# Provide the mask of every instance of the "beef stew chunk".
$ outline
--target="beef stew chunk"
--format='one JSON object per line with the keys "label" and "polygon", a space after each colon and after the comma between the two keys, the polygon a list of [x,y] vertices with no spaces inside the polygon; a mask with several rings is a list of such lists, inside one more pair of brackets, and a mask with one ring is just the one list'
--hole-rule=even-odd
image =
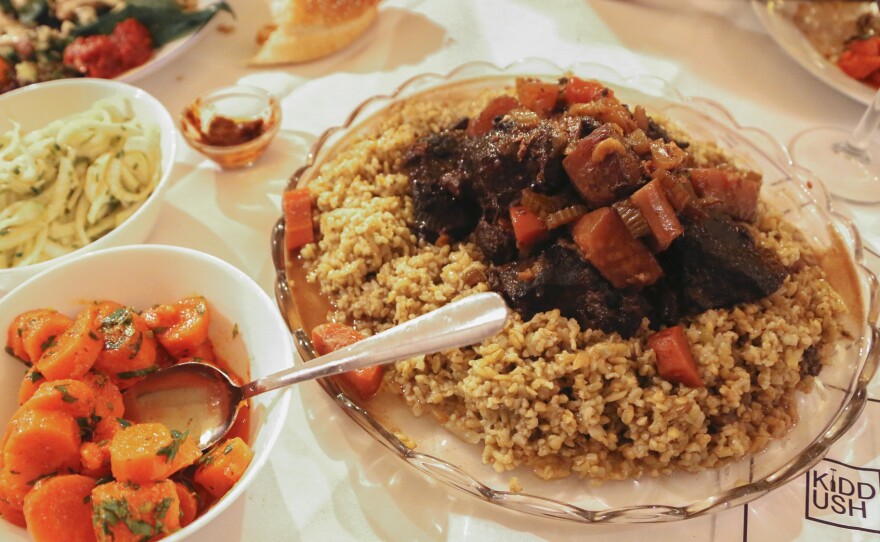
{"label": "beef stew chunk", "polygon": [[558,309],[563,316],[576,319],[583,328],[599,329],[607,333],[617,332],[624,337],[630,337],[638,330],[649,307],[646,299],[636,291],[614,289],[581,255],[576,246],[560,241],[550,247],[537,257],[490,268],[488,277],[490,288],[503,294],[513,309],[527,319],[540,312]]}
{"label": "beef stew chunk", "polygon": [[694,314],[710,309],[756,301],[773,293],[781,287],[787,275],[785,268],[772,255],[756,246],[748,231],[722,215],[715,215],[686,225],[684,234],[674,241],[669,249],[660,255],[664,269],[672,278],[679,302],[685,313]]}

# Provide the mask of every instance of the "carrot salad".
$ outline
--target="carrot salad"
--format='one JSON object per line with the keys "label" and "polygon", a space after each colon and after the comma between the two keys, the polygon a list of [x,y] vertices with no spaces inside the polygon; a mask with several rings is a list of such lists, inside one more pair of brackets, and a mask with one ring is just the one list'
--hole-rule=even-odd
{"label": "carrot salad", "polygon": [[19,407],[9,421],[0,443],[0,517],[27,529],[35,541],[105,541],[124,542],[160,539],[188,525],[233,487],[247,468],[254,454],[241,436],[230,437],[203,453],[188,432],[155,423],[136,423],[126,420],[122,393],[139,380],[176,362],[194,360],[219,364],[208,336],[211,315],[204,297],[191,297],[166,305],[156,305],[144,311],[110,301],[90,303],[72,318],[51,309],[35,309],[18,315],[7,328],[6,352],[29,367],[18,391]]}

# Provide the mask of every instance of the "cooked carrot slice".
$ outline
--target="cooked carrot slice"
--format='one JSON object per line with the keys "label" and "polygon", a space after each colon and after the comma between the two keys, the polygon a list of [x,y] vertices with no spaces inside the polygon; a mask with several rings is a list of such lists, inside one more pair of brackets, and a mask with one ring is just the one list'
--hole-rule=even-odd
{"label": "cooked carrot slice", "polygon": [[196,493],[184,484],[179,482],[174,482],[180,504],[180,524],[181,528],[185,527],[193,522],[198,513],[198,497]]}
{"label": "cooked carrot slice", "polygon": [[94,442],[84,442],[80,448],[80,458],[82,466],[81,473],[85,475],[96,479],[105,477],[111,475],[109,451],[107,447]]}
{"label": "cooked carrot slice", "polygon": [[547,237],[549,231],[543,221],[534,213],[524,206],[515,206],[510,208],[510,217],[513,228],[517,246],[519,248],[527,247]]}
{"label": "cooked carrot slice", "polygon": [[160,423],[142,423],[125,428],[112,439],[109,446],[112,472],[116,480],[137,483],[151,482],[165,479],[175,472],[192,464],[202,455],[195,442],[185,433],[170,430]]}
{"label": "cooked carrot slice", "polygon": [[615,288],[640,287],[652,284],[662,276],[662,269],[643,243],[633,238],[617,211],[609,207],[603,207],[583,216],[575,225],[572,233],[574,240],[585,256]]}
{"label": "cooked carrot slice", "polygon": [[234,438],[223,441],[217,445],[200,460],[194,475],[194,481],[203,487],[212,495],[219,498],[226,494],[245,472],[253,457],[253,453],[247,444],[240,438]]}
{"label": "cooked carrot slice", "polygon": [[556,105],[559,94],[559,86],[555,83],[550,83],[524,78],[518,78],[516,82],[516,89],[519,102],[542,118],[548,117],[552,112]]}
{"label": "cooked carrot slice", "polygon": [[27,483],[34,483],[41,478],[63,472],[78,472],[80,465],[79,449],[81,444],[80,428],[72,415],[59,411],[45,411],[20,408],[13,417],[7,429],[7,436],[3,449],[4,465],[12,474]]}
{"label": "cooked carrot slice", "polygon": [[613,97],[613,91],[598,81],[594,80],[586,80],[571,76],[567,82],[563,94],[564,99],[569,106],[578,103],[587,103],[606,96]]}
{"label": "cooked carrot slice", "polygon": [[313,242],[314,236],[312,217],[311,197],[307,188],[287,190],[283,195],[282,203],[285,220],[285,243],[287,250],[294,250]]}
{"label": "cooked carrot slice", "polygon": [[0,516],[14,524],[22,527],[26,526],[23,510],[25,496],[31,490],[32,486],[27,484],[20,475],[14,475],[5,468],[0,469]]}
{"label": "cooked carrot slice", "polygon": [[693,388],[705,386],[701,379],[686,336],[683,327],[679,325],[667,328],[648,337],[647,341],[648,345],[654,352],[656,356],[658,373],[663,378],[671,382],[683,384]]}
{"label": "cooked carrot slice", "polygon": [[[364,338],[363,334],[351,327],[343,324],[333,323],[327,323],[314,327],[311,335],[314,348],[319,355],[323,355],[350,345]],[[353,390],[363,399],[368,399],[377,393],[381,384],[384,371],[382,365],[351,371],[338,375],[339,381],[345,386]]]}
{"label": "cooked carrot slice", "polygon": [[53,380],[65,378],[78,378],[84,375],[94,364],[103,345],[102,335],[97,322],[98,306],[93,304],[83,309],[77,316],[73,324],[56,338],[55,342],[45,350],[35,365],[36,369],[49,380]]}
{"label": "cooked carrot slice", "polygon": [[91,493],[96,481],[88,476],[74,475],[61,475],[40,481],[24,498],[24,513],[28,531],[36,542],[54,542],[62,540],[66,542],[94,542],[95,536],[92,521]]}
{"label": "cooked carrot slice", "polygon": [[143,316],[148,326],[152,329],[161,345],[175,358],[187,357],[191,355],[207,340],[210,322],[210,313],[205,299],[199,296],[181,300],[171,305],[158,305],[144,312]]}
{"label": "cooked carrot slice", "polygon": [[673,240],[682,234],[684,230],[677,216],[673,207],[667,198],[663,186],[659,180],[653,180],[638,190],[631,196],[631,200],[638,208],[644,217],[651,232],[655,247],[659,251],[667,250]]}
{"label": "cooked carrot slice", "polygon": [[102,478],[111,475],[110,451],[109,446],[115,436],[125,427],[131,427],[132,423],[117,417],[107,416],[98,421],[94,428],[91,441],[83,443],[80,448],[80,457],[82,465],[82,474],[97,478]]}
{"label": "cooked carrot slice", "polygon": [[134,384],[143,377],[142,373],[146,373],[156,366],[157,341],[143,317],[132,309],[113,302],[104,302],[99,304],[98,316],[100,320],[100,326],[104,340],[104,347],[98,356],[94,366],[95,368],[108,374],[121,390]]}
{"label": "cooked carrot slice", "polygon": [[92,516],[95,536],[99,542],[139,542],[163,537],[180,529],[180,503],[174,483],[170,479],[154,483],[134,484],[123,482],[112,482],[95,487],[91,494]]}
{"label": "cooked carrot slice", "polygon": [[32,397],[42,383],[46,382],[45,377],[33,368],[32,368],[27,371],[23,380],[19,388],[18,398],[19,406]]}
{"label": "cooked carrot slice", "polygon": [[351,345],[365,338],[362,333],[350,326],[333,322],[318,325],[312,330],[311,335],[314,348],[318,355],[323,355]]}
{"label": "cooked carrot slice", "polygon": [[507,95],[503,95],[493,99],[479,114],[468,123],[467,134],[471,136],[481,136],[486,134],[492,129],[494,121],[497,117],[505,115],[514,109],[520,107],[519,101],[514,97]]}
{"label": "cooked carrot slice", "polygon": [[73,320],[65,315],[53,310],[37,310],[32,312],[23,329],[19,328],[21,332],[22,347],[26,355],[27,360],[34,362],[40,358],[45,349],[52,345],[59,335],[73,324]]}
{"label": "cooked carrot slice", "polygon": [[42,383],[32,397],[23,404],[21,408],[45,411],[58,411],[66,413],[76,418],[91,416],[95,410],[95,394],[93,388],[88,384],[78,380],[66,379]]}
{"label": "cooked carrot slice", "polygon": [[43,352],[55,339],[61,333],[71,325],[73,321],[67,316],[50,309],[37,309],[22,313],[15,318],[7,330],[7,351],[25,362],[32,363],[39,359]]}
{"label": "cooked carrot slice", "polygon": [[90,386],[94,393],[95,415],[101,418],[114,417],[122,417],[124,414],[124,405],[122,395],[119,389],[109,376],[103,373],[93,370],[83,376],[82,381]]}

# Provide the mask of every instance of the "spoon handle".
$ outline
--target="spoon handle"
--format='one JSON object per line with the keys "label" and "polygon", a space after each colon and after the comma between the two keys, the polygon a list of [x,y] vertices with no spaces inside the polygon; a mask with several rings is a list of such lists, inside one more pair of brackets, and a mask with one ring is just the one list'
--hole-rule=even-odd
{"label": "spoon handle", "polygon": [[495,293],[479,293],[455,301],[438,309],[339,350],[320,357],[308,363],[258,379],[242,387],[244,398],[307,380],[326,377],[353,370],[400,361],[416,356],[475,344],[501,331],[507,319],[509,311],[502,297]]}

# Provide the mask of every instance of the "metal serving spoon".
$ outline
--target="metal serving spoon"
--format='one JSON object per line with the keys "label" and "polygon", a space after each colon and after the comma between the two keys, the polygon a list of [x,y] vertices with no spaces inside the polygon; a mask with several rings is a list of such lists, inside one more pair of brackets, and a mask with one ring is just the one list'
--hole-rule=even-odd
{"label": "metal serving spoon", "polygon": [[414,356],[475,344],[499,332],[506,322],[509,311],[503,299],[496,293],[479,293],[455,301],[441,308],[302,365],[266,376],[241,386],[234,384],[226,373],[211,365],[198,362],[181,363],[153,374],[128,389],[124,395],[126,418],[136,423],[161,422],[167,426],[197,437],[199,449],[206,449],[220,440],[229,430],[243,401],[255,395],[311,379],[327,377],[348,371],[405,360]]}

